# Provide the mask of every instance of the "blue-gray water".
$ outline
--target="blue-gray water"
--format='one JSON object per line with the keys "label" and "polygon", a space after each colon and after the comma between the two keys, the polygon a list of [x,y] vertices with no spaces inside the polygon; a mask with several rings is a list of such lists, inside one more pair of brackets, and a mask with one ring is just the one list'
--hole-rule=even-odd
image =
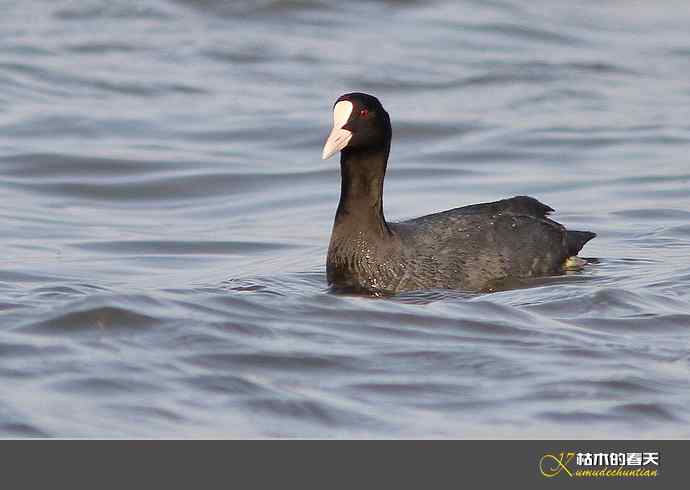
{"label": "blue-gray water", "polygon": [[[335,0],[193,1],[41,1],[0,3],[0,436],[117,437],[690,437],[690,8],[687,2],[568,1],[344,2]],[[324,279],[325,253],[339,191],[337,160],[319,160],[335,97],[354,89],[377,94],[393,117],[394,140],[386,185],[385,212],[390,219],[408,218],[461,205],[528,193],[557,209],[556,219],[570,227],[599,233],[582,254],[598,260],[581,272],[508,291],[479,295],[432,291],[379,300],[330,294]]]}

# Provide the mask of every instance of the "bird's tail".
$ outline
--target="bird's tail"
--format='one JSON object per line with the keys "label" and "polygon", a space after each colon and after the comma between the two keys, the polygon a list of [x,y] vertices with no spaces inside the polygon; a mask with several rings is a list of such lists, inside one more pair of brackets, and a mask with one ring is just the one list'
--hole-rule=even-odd
{"label": "bird's tail", "polygon": [[596,233],[591,232],[587,231],[583,231],[567,230],[567,241],[568,253],[570,256],[574,256],[578,254],[585,244],[590,240],[596,237]]}

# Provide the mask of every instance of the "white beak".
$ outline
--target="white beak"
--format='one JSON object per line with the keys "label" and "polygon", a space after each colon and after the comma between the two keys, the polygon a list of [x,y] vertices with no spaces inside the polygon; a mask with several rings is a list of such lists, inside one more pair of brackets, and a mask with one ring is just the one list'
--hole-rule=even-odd
{"label": "white beak", "polygon": [[342,128],[349,119],[353,109],[353,104],[348,101],[340,101],[334,106],[333,113],[333,128],[326,141],[323,150],[322,157],[324,160],[330,158],[332,155],[346,147],[352,137],[352,132]]}

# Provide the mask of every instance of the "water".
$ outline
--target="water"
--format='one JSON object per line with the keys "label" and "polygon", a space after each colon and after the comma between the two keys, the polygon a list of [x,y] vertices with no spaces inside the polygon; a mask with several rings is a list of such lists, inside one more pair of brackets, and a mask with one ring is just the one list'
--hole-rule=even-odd
{"label": "water", "polygon": [[[199,1],[51,1],[1,2],[0,42],[0,437],[99,437],[690,437],[687,408],[690,403],[690,106],[690,8],[686,2],[551,1],[343,2],[332,0]],[[394,138],[384,206],[389,219],[408,218],[461,205],[528,193],[559,210],[555,218],[572,228],[594,230],[599,236],[585,247],[584,256],[597,260],[583,271],[491,294],[425,291],[384,300],[329,294],[324,275],[325,254],[339,191],[338,162],[319,160],[336,96],[354,89],[378,94],[393,118]]]}

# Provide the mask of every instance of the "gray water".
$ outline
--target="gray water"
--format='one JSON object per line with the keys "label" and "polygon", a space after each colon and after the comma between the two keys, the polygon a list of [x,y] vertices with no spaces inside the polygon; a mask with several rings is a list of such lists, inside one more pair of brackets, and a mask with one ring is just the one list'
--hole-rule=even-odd
{"label": "gray water", "polygon": [[[56,1],[0,1],[0,437],[528,437],[609,438],[690,437],[690,37],[689,2],[570,1],[344,2],[334,0],[194,1]],[[379,299],[331,294],[324,276],[325,253],[339,193],[338,159],[320,161],[321,146],[329,129],[332,103],[340,94],[355,90],[376,93],[392,116],[394,139],[386,184],[385,213],[393,220],[521,194],[532,195],[558,210],[554,218],[570,227],[599,233],[581,254],[593,260],[584,270],[490,294],[426,291]]]}

